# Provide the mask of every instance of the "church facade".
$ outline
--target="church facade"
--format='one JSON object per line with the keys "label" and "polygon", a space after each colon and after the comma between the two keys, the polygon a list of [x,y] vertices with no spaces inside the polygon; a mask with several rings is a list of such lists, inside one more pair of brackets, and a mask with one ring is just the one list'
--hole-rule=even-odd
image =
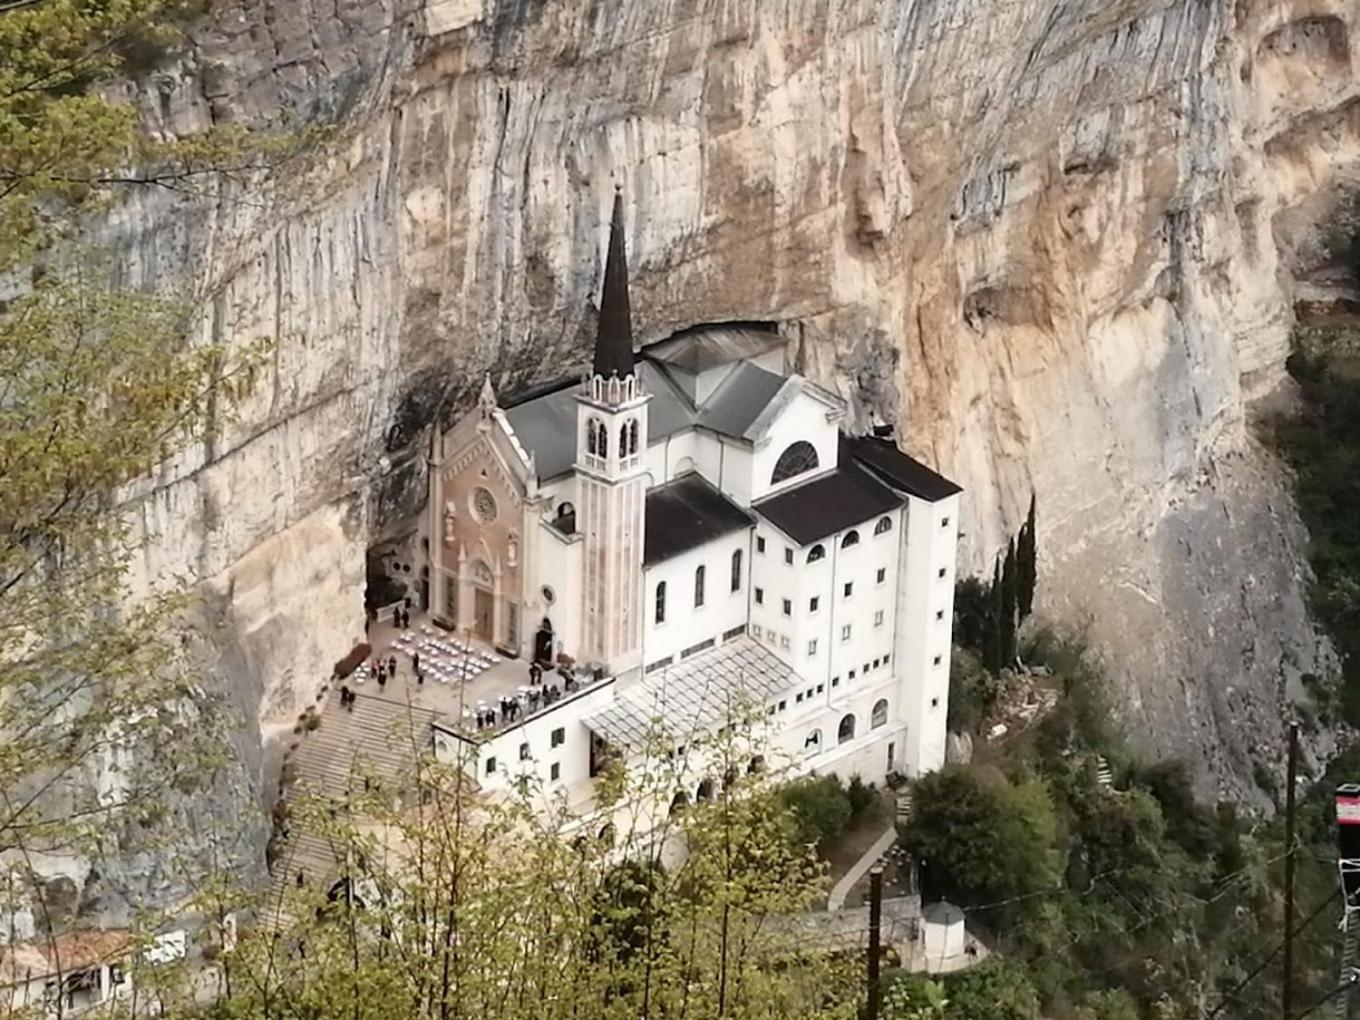
{"label": "church facade", "polygon": [[530,662],[567,663],[613,680],[493,734],[458,737],[477,743],[478,781],[493,788],[531,770],[546,783],[572,784],[590,776],[599,747],[639,747],[647,720],[659,717],[678,729],[716,725],[734,690],[763,709],[774,745],[800,768],[880,781],[888,773],[920,774],[943,763],[960,488],[882,439],[844,434],[842,401],[791,370],[783,337],[758,327],[722,326],[692,330],[634,352],[620,204],[616,199],[593,362],[589,374],[503,400],[486,383],[476,408],[438,438],[432,457],[430,498],[423,532],[429,548],[429,612],[442,625]]}

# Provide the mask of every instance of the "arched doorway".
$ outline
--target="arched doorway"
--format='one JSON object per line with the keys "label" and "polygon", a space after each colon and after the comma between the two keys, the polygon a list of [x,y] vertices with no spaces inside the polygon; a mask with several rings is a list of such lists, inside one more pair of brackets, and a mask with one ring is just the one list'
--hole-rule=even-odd
{"label": "arched doorway", "polygon": [[534,653],[534,661],[541,663],[551,663],[554,640],[554,633],[552,624],[549,618],[544,617],[535,636]]}
{"label": "arched doorway", "polygon": [[493,587],[493,576],[490,568],[485,562],[477,561],[473,566],[472,573],[474,596],[474,633],[489,644],[495,641],[494,624],[494,611],[495,597]]}
{"label": "arched doorway", "polygon": [[712,779],[706,777],[699,783],[696,793],[696,802],[701,803],[712,802],[714,794],[714,783]]}

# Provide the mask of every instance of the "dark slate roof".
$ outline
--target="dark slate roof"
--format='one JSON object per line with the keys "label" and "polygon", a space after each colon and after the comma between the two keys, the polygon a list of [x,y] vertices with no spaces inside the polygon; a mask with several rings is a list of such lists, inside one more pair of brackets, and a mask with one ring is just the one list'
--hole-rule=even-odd
{"label": "dark slate roof", "polygon": [[690,473],[647,492],[646,503],[644,564],[649,566],[669,559],[729,533],[751,526],[755,520],[750,514],[732,502],[697,473]]}
{"label": "dark slate roof", "polygon": [[863,523],[901,505],[901,498],[852,462],[843,461],[840,467],[825,475],[752,505],[755,511],[803,547],[838,532]]}
{"label": "dark slate roof", "polygon": [[[579,380],[577,376],[546,385],[502,401],[501,405],[516,436],[527,452],[533,452],[539,479],[545,482],[571,471],[576,451],[576,420]],[[665,378],[659,366],[644,362],[639,367],[640,380],[654,396],[649,406],[647,443],[654,443],[677,431],[692,427],[693,416],[684,399]]]}
{"label": "dark slate roof", "polygon": [[962,491],[961,487],[898,449],[894,441],[871,437],[843,437],[841,439],[841,463],[851,458],[881,480],[901,491],[930,502],[940,501]]}
{"label": "dark slate roof", "polygon": [[663,362],[689,374],[696,374],[734,362],[750,360],[786,344],[787,340],[770,329],[741,324],[725,324],[702,327],[684,332],[644,348],[642,356]]}
{"label": "dark slate roof", "polygon": [[608,378],[615,373],[621,379],[632,373],[634,368],[633,337],[628,282],[628,272],[625,248],[621,192],[616,192],[610,232],[593,363],[594,374]]}
{"label": "dark slate roof", "polygon": [[740,439],[750,439],[748,432],[786,382],[786,378],[749,363],[743,363],[735,366],[710,396],[696,415],[696,424],[723,435]]}

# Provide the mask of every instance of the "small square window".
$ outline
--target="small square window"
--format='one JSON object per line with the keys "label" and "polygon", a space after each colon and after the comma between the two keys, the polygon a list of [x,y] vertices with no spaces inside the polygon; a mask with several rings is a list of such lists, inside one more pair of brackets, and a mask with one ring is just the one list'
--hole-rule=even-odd
{"label": "small square window", "polygon": [[809,601],[809,612],[816,613],[819,607],[819,597],[812,597]]}
{"label": "small square window", "polygon": [[792,602],[790,599],[782,599],[782,607],[783,615],[787,617],[791,616]]}
{"label": "small square window", "polygon": [[565,741],[565,731],[564,727],[558,727],[551,731],[551,747],[555,748],[562,745]]}
{"label": "small square window", "polygon": [[876,583],[881,584],[885,582],[886,578],[886,568],[878,568],[876,575]]}
{"label": "small square window", "polygon": [[950,523],[950,518],[946,516],[941,519],[941,527],[948,527]]}
{"label": "small square window", "polygon": [[813,639],[808,641],[807,648],[807,653],[810,658],[817,654],[817,640]]}
{"label": "small square window", "polygon": [[752,635],[757,639],[762,637],[762,628],[758,625],[751,625],[751,631]]}
{"label": "small square window", "polygon": [[944,620],[944,610],[938,610],[935,614],[935,618],[936,622]]}
{"label": "small square window", "polygon": [[884,621],[884,610],[876,610],[874,617],[874,626],[877,627],[882,626]]}
{"label": "small square window", "polygon": [[560,764],[555,762],[550,765],[550,778],[552,781],[556,781],[560,779]]}
{"label": "small square window", "polygon": [[519,760],[524,761],[530,759],[530,746],[527,742],[519,744]]}
{"label": "small square window", "polygon": [[490,775],[494,774],[496,767],[496,759],[494,756],[490,756],[486,759],[485,768],[485,774]]}
{"label": "small square window", "polygon": [[852,669],[848,670],[847,679],[852,680],[856,677],[856,670]]}
{"label": "small square window", "polygon": [[947,568],[942,567],[938,571],[937,576],[940,580],[946,578]]}
{"label": "small square window", "polygon": [[825,686],[824,684],[818,684],[816,687],[816,693],[820,694],[824,692]]}
{"label": "small square window", "polygon": [[767,716],[773,716],[776,710],[776,705],[770,705],[767,710]]}
{"label": "small square window", "polygon": [[936,655],[933,659],[933,666],[940,666],[942,663],[942,656]]}
{"label": "small square window", "polygon": [[792,564],[794,558],[793,549],[785,546],[784,555],[784,560],[786,564]]}
{"label": "small square window", "polygon": [[852,596],[853,590],[853,582],[847,582],[844,584],[843,591],[844,597],[848,598]]}
{"label": "small square window", "polygon": [[849,641],[851,634],[851,625],[847,624],[842,626],[841,631],[841,640],[844,642]]}
{"label": "small square window", "polygon": [[877,668],[879,665],[881,659],[875,658],[872,663],[873,668]]}
{"label": "small square window", "polygon": [[758,587],[754,589],[754,595],[756,604],[763,604],[764,594],[763,588]]}
{"label": "small square window", "polygon": [[781,712],[785,710],[787,704],[786,700],[780,700],[778,707]]}
{"label": "small square window", "polygon": [[781,639],[781,647],[783,650],[787,650],[791,647],[790,639],[787,635],[782,635],[780,641]]}
{"label": "small square window", "polygon": [[831,681],[831,685],[833,689],[839,686],[840,682],[840,676],[833,676]]}
{"label": "small square window", "polygon": [[938,708],[939,704],[939,700],[938,696],[931,699],[931,708]]}
{"label": "small square window", "polygon": [[757,536],[756,541],[756,548],[757,552],[763,554],[766,549],[766,541],[764,537]]}
{"label": "small square window", "polygon": [[862,671],[867,674],[870,670],[870,663],[866,661],[863,665]]}
{"label": "small square window", "polygon": [[798,692],[795,699],[795,703],[801,703],[804,699],[804,695],[802,692]]}

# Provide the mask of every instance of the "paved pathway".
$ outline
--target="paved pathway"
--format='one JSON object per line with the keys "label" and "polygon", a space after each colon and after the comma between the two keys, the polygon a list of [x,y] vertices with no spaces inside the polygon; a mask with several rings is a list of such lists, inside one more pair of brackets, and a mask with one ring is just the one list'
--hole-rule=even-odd
{"label": "paved pathway", "polygon": [[843,907],[847,897],[853,887],[892,846],[897,836],[896,822],[889,822],[885,830],[835,885],[828,896],[828,911],[836,911]]}

